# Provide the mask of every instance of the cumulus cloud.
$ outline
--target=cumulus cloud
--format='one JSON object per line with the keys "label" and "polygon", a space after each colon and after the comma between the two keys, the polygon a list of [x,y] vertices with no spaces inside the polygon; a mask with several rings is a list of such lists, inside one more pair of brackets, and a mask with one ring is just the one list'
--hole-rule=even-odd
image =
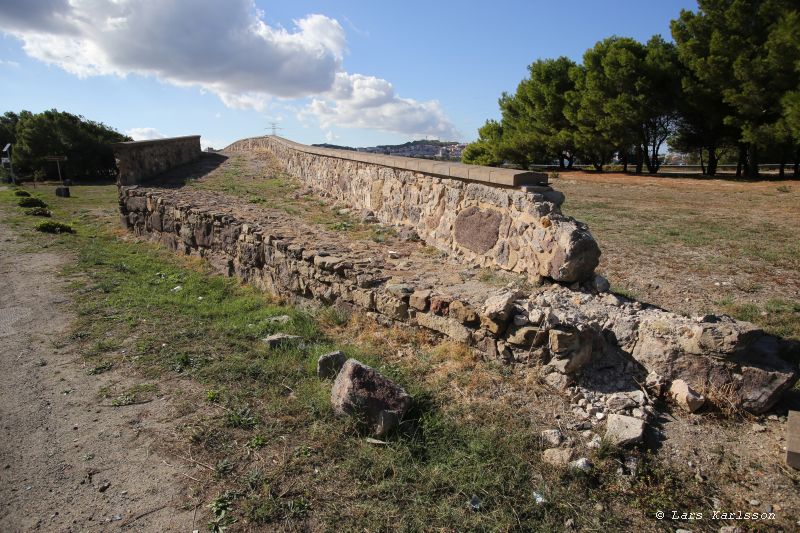
{"label": "cumulus cloud", "polygon": [[437,102],[421,102],[396,95],[392,84],[382,79],[345,72],[342,65],[346,47],[346,34],[338,21],[320,14],[311,14],[295,21],[291,29],[268,25],[252,0],[39,0],[31,2],[0,0],[0,29],[20,40],[25,51],[30,57],[59,67],[79,77],[102,75],[126,76],[130,74],[148,76],[179,86],[192,86],[214,93],[230,108],[264,110],[272,98],[313,98],[302,113],[317,117],[323,129],[333,125],[348,127],[371,128],[407,134],[421,134],[453,137],[456,133]]}
{"label": "cumulus cloud", "polygon": [[[125,134],[132,138],[135,141],[153,140],[166,138],[168,137],[155,128],[149,127],[136,127],[125,131]],[[205,137],[201,137],[200,142],[202,151],[210,147],[218,149],[225,146],[222,142],[214,139],[209,139]]]}
{"label": "cumulus cloud", "polygon": [[401,97],[395,93],[393,85],[386,80],[370,76],[339,72],[330,91],[313,99],[304,112],[316,116],[323,128],[338,126],[353,128],[374,128],[396,133],[411,135],[432,135],[444,139],[455,139],[461,136],[446,116],[439,103],[435,101],[423,102]]}
{"label": "cumulus cloud", "polygon": [[148,0],[44,0],[40,2],[20,2],[16,0],[0,0],[0,27],[20,39],[27,54],[81,77],[109,74],[123,76],[130,73],[153,76],[178,85],[196,85],[217,94],[231,107],[262,107],[269,96],[297,97],[318,93],[329,89],[340,66],[345,48],[345,31],[337,21],[322,15],[312,14],[296,21],[293,31],[270,26],[263,22],[252,0],[164,0],[156,2]]}
{"label": "cumulus cloud", "polygon": [[150,127],[137,127],[125,131],[125,134],[132,138],[135,141],[151,140],[165,138],[166,136],[154,128]]}

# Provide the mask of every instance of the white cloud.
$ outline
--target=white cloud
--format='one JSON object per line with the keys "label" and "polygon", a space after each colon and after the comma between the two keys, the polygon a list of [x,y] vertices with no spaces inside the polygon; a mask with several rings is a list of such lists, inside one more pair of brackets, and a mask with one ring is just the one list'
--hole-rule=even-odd
{"label": "white cloud", "polygon": [[252,0],[112,0],[44,0],[40,2],[2,2],[0,25],[4,31],[20,39],[28,55],[79,76],[140,74],[151,75],[174,84],[199,86],[218,95],[231,107],[263,108],[269,96],[298,97],[319,93],[328,89],[341,65],[345,47],[345,32],[336,20],[314,13],[296,21],[293,31],[267,25],[260,17]]}
{"label": "white cloud", "polygon": [[6,60],[0,59],[0,66],[4,66],[8,67],[17,68],[21,66],[18,62],[10,60]]}
{"label": "white cloud", "polygon": [[132,138],[134,141],[138,141],[159,139],[166,138],[166,136],[154,128],[148,127],[137,127],[125,131],[125,134]]}
{"label": "white cloud", "polygon": [[401,97],[396,94],[392,85],[386,80],[369,76],[339,72],[331,90],[312,101],[302,113],[317,117],[322,127],[340,126],[351,128],[370,128],[402,134],[421,136],[429,135],[448,140],[460,138],[460,134],[446,116],[437,101],[420,102],[416,100]]}
{"label": "white cloud", "polygon": [[311,98],[310,103],[301,109],[301,121],[313,116],[324,130],[333,126],[376,129],[410,135],[430,135],[451,139],[459,136],[436,101],[423,102],[398,96],[391,83],[383,79],[345,72],[342,63],[347,48],[345,32],[338,21],[320,14],[311,14],[295,21],[292,30],[268,25],[252,0],[40,0],[33,2],[0,0],[0,28],[19,39],[27,55],[83,78],[100,75],[136,75],[151,76],[177,86],[192,86],[215,94],[230,108],[264,110],[281,102],[271,103],[272,98]]}
{"label": "white cloud", "polygon": [[201,137],[200,142],[202,150],[206,150],[209,147],[213,149],[220,150],[228,145],[217,140],[210,139],[204,138],[206,137]]}
{"label": "white cloud", "polygon": [[325,139],[327,143],[332,143],[337,140],[340,137],[333,132],[334,131],[328,130],[325,135]]}

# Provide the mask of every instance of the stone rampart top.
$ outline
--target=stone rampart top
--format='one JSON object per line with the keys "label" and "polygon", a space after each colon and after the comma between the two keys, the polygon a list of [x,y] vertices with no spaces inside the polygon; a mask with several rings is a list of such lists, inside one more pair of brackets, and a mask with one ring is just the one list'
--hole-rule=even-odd
{"label": "stone rampart top", "polygon": [[200,135],[192,135],[186,136],[168,138],[164,138],[136,141],[128,141],[113,144],[113,148],[116,150],[141,147],[162,144],[172,144],[176,141],[197,139],[199,144]]}
{"label": "stone rampart top", "polygon": [[399,156],[385,155],[338,149],[311,146],[298,143],[276,136],[264,136],[240,140],[230,146],[225,150],[235,150],[247,147],[248,141],[269,139],[301,152],[322,156],[368,163],[456,179],[495,185],[514,187],[524,185],[538,185],[547,183],[547,174],[536,172],[465,164],[456,162],[431,160]]}

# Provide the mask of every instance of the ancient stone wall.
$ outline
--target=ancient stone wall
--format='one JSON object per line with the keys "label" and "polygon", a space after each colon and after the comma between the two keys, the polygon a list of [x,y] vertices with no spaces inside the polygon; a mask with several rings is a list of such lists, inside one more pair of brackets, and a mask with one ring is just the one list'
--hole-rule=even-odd
{"label": "ancient stone wall", "polygon": [[175,167],[195,160],[201,156],[200,136],[186,136],[181,137],[119,143],[114,145],[114,152],[119,172],[118,184],[124,186],[140,184],[149,179]]}
{"label": "ancient stone wall", "polygon": [[[432,330],[503,361],[541,365],[543,379],[556,388],[565,388],[575,383],[594,391],[609,393],[609,410],[648,419],[654,412],[639,387],[646,382],[657,392],[672,381],[681,380],[723,404],[761,413],[773,405],[797,379],[796,368],[782,357],[797,346],[766,334],[752,325],[725,317],[689,318],[586,287],[575,290],[550,282],[528,293],[507,289],[495,289],[472,299],[406,283],[393,282],[389,269],[383,271],[373,256],[356,255],[347,245],[321,250],[317,238],[305,228],[290,234],[284,229],[273,227],[275,216],[257,217],[257,207],[252,207],[250,219],[238,217],[230,206],[233,200],[215,194],[203,205],[196,196],[179,191],[121,187],[120,207],[123,223],[136,234],[149,237],[180,253],[200,255],[222,271],[276,294],[359,309],[384,324],[398,323]],[[630,391],[625,397],[614,396],[620,391]],[[473,294],[484,288],[474,287]]]}
{"label": "ancient stone wall", "polygon": [[586,225],[562,214],[559,208],[565,196],[546,185],[547,177],[538,173],[331,149],[306,146],[273,136],[241,140],[228,147],[225,151],[266,150],[272,153],[285,171],[323,194],[335,197],[357,210],[370,210],[383,224],[411,228],[428,244],[463,259],[468,263],[545,277],[564,282],[584,281],[590,278],[599,261],[600,251]]}

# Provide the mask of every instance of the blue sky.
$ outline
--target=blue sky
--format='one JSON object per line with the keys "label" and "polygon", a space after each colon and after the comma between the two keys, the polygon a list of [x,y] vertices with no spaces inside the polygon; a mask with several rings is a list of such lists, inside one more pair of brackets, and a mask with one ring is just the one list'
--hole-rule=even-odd
{"label": "blue sky", "polygon": [[205,142],[218,148],[240,138],[268,133],[271,122],[279,122],[283,136],[305,143],[329,142],[358,146],[403,142],[424,137],[471,141],[485,119],[498,117],[497,100],[503,91],[513,91],[533,60],[564,55],[576,60],[598,40],[615,34],[645,41],[655,33],[669,38],[669,22],[683,9],[697,9],[694,1],[667,0],[656,2],[627,1],[495,2],[338,2],[239,0],[40,0],[33,2],[0,0],[0,86],[1,110],[40,110],[55,108],[81,114],[139,138],[201,134]]}

